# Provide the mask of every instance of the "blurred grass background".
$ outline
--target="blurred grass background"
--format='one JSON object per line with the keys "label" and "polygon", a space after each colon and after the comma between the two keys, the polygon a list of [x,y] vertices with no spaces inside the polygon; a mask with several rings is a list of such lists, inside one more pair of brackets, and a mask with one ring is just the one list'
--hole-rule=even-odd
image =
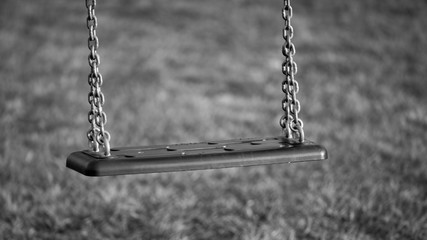
{"label": "blurred grass background", "polygon": [[[296,56],[302,113],[307,137],[325,145],[329,149],[330,160],[322,163],[284,165],[218,170],[97,178],[87,178],[65,168],[67,154],[86,147],[88,75],[86,13],[84,1],[24,1],[1,0],[0,8],[0,239],[427,239],[427,96],[427,31],[427,2],[422,0],[404,2],[395,0],[373,1],[305,0],[293,1]],[[205,1],[199,0],[130,0],[126,1],[99,1],[97,9],[101,62],[100,69],[105,79],[103,90],[107,98],[105,109],[109,118],[107,129],[111,132],[113,146],[137,145],[197,141],[212,139],[279,135],[278,121],[281,114],[281,57],[282,1],[226,0]]]}

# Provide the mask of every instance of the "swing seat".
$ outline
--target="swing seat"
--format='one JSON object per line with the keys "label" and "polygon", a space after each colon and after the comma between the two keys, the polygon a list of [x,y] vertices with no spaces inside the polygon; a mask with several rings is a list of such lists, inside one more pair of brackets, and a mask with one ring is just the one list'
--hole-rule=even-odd
{"label": "swing seat", "polygon": [[87,150],[75,152],[68,156],[66,166],[86,176],[106,176],[130,174],[138,174],[168,172],[225,168],[300,162],[323,160],[327,159],[327,150],[322,146],[306,140],[302,143],[289,139],[281,137],[272,137],[268,138],[252,138],[180,144],[111,148],[111,155],[107,157],[95,152]]}

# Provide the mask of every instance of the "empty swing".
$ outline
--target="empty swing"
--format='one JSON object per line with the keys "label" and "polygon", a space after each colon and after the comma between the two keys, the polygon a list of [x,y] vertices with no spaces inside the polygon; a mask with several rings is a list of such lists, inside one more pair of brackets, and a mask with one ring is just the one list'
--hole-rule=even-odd
{"label": "empty swing", "polygon": [[287,163],[323,160],[327,158],[327,150],[322,146],[305,139],[302,120],[299,118],[300,104],[296,97],[299,88],[294,76],[297,71],[297,66],[293,59],[295,52],[295,47],[291,40],[293,36],[293,29],[291,25],[292,11],[289,0],[284,0],[284,5],[282,13],[284,21],[283,37],[285,41],[282,50],[285,59],[282,64],[282,70],[284,77],[282,84],[282,90],[285,95],[282,101],[282,108],[284,113],[279,122],[282,129],[282,135],[271,137],[241,138],[229,140],[209,141],[197,143],[190,143],[133,147],[124,147],[110,148],[110,134],[104,127],[108,119],[102,107],[105,101],[104,95],[101,90],[103,79],[99,71],[100,58],[97,52],[99,41],[96,34],[97,20],[95,14],[96,0],[86,0],[86,6],[88,11],[87,24],[89,31],[88,45],[90,52],[88,57],[90,69],[88,80],[90,87],[88,98],[90,105],[90,110],[88,114],[88,120],[90,124],[90,129],[87,133],[89,149],[71,153],[68,157],[66,163],[67,167],[87,176],[103,176],[167,172],[225,168]]}

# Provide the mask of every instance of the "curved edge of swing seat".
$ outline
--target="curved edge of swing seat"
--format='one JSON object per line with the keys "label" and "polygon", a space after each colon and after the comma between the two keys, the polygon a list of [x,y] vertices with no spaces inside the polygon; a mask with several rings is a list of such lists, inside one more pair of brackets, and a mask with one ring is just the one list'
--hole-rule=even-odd
{"label": "curved edge of swing seat", "polygon": [[130,174],[138,174],[168,172],[226,168],[288,163],[314,161],[324,160],[328,158],[327,150],[322,146],[309,141],[302,143],[298,143],[288,139],[284,139],[280,137],[272,138],[257,138],[181,144],[134,147],[111,148],[112,156],[106,157],[88,150],[74,152],[68,156],[66,164],[67,167],[87,176],[106,176]]}

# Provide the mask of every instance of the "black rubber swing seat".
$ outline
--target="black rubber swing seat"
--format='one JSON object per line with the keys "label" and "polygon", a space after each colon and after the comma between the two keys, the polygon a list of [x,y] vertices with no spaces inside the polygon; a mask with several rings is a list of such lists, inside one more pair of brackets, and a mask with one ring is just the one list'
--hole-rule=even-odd
{"label": "black rubber swing seat", "polygon": [[322,146],[306,140],[302,143],[289,139],[281,137],[270,137],[268,138],[252,138],[180,144],[113,148],[111,150],[111,155],[107,157],[97,153],[88,150],[75,152],[68,156],[66,166],[78,172],[87,176],[106,176],[132,174],[154,173],[197,170],[225,168],[287,163],[313,161],[323,160],[327,159],[327,150]]}

